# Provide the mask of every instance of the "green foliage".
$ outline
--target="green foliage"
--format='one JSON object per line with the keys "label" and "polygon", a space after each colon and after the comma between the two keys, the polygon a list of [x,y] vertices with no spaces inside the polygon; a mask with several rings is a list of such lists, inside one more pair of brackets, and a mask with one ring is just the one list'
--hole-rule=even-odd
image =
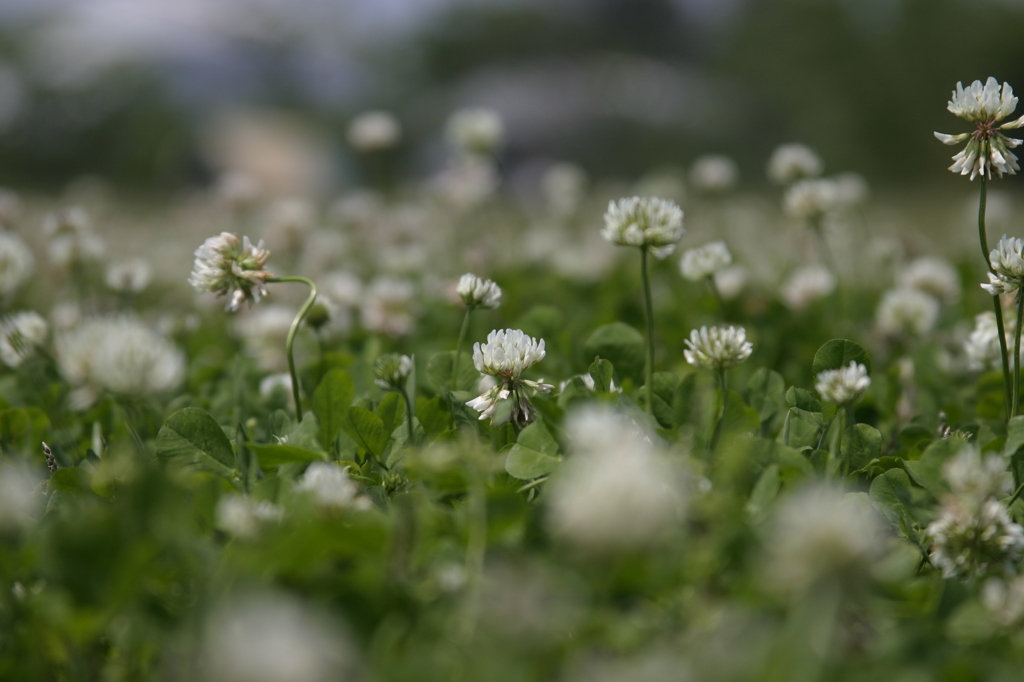
{"label": "green foliage", "polygon": [[645,348],[643,336],[637,330],[622,322],[615,322],[598,328],[584,341],[583,350],[585,356],[590,358],[597,357],[609,360],[622,377],[631,379],[638,383],[641,381],[644,367]]}
{"label": "green foliage", "polygon": [[229,440],[217,422],[206,412],[198,408],[184,408],[170,416],[158,432],[156,443],[156,451],[158,456],[165,461],[185,464],[226,476],[233,476],[237,474],[237,464],[234,451]]}

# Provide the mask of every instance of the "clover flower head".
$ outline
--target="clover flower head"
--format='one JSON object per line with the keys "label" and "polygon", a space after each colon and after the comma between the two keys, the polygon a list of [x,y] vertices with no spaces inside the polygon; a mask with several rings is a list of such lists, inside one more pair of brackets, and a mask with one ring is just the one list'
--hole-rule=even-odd
{"label": "clover flower head", "polygon": [[31,277],[35,270],[35,259],[31,250],[19,236],[13,233],[0,230],[0,296],[11,296]]}
{"label": "clover flower head", "polygon": [[499,286],[491,280],[482,278],[468,272],[459,279],[456,291],[468,308],[473,309],[478,307],[485,308],[496,308],[500,306],[502,292]]}
{"label": "clover flower head", "polygon": [[871,381],[866,366],[862,364],[852,360],[848,366],[821,372],[816,377],[815,389],[825,401],[838,405],[849,405],[858,401],[870,385]]}
{"label": "clover flower head", "polygon": [[778,146],[772,153],[767,166],[767,174],[770,180],[781,185],[788,185],[798,180],[820,176],[823,170],[823,164],[821,158],[808,146],[798,143],[789,143]]}
{"label": "clover flower head", "polygon": [[111,264],[107,269],[105,279],[107,286],[114,291],[126,293],[139,293],[147,287],[152,278],[152,268],[146,260],[135,258]]}
{"label": "clover flower head", "polygon": [[981,598],[982,603],[996,622],[1007,627],[1018,625],[1024,617],[1024,576],[1018,575],[1005,579],[994,577],[987,580],[982,587]]}
{"label": "clover flower head", "polygon": [[217,527],[240,539],[249,540],[256,538],[264,526],[270,523],[281,521],[284,517],[283,509],[266,500],[257,501],[245,496],[237,494],[229,494],[223,496],[219,499],[215,509],[215,523]]}
{"label": "clover flower head", "polygon": [[685,232],[683,225],[683,212],[673,201],[652,197],[630,197],[611,202],[604,216],[605,225],[601,235],[612,244],[648,248],[655,257],[664,258],[672,253]]}
{"label": "clover flower head", "polygon": [[360,495],[359,489],[347,473],[347,468],[328,462],[314,462],[309,465],[296,485],[296,490],[309,493],[320,507],[331,510],[364,509],[370,499]]}
{"label": "clover flower head", "polygon": [[693,281],[700,281],[717,273],[730,265],[732,261],[732,256],[726,244],[720,240],[698,247],[688,249],[684,252],[680,262],[680,269],[683,276],[687,279]]}
{"label": "clover flower head", "polygon": [[940,305],[934,297],[918,289],[897,288],[888,291],[883,297],[876,312],[876,325],[883,334],[894,337],[905,336],[921,336],[931,331],[938,320]]}
{"label": "clover flower head", "polygon": [[[988,369],[999,369],[1001,362],[1001,357],[997,322],[995,315],[991,310],[977,315],[975,319],[975,325],[964,344],[964,350],[966,357],[968,369],[975,371],[980,371]],[[1007,347],[1012,347],[1012,329],[1006,328]],[[1008,322],[1015,326],[1015,321],[1012,317]]]}
{"label": "clover flower head", "polygon": [[523,390],[524,386],[546,394],[555,387],[542,381],[523,380],[520,375],[545,357],[544,339],[538,341],[519,330],[492,330],[488,336],[485,344],[475,343],[473,357],[475,367],[480,373],[495,377],[498,381],[494,386],[476,398],[467,402],[468,406],[481,413],[480,419],[491,418],[493,424],[498,412],[498,408],[503,401],[511,400],[511,418],[514,423],[521,425],[533,420],[534,412],[528,397]]}
{"label": "clover flower head", "polygon": [[971,180],[980,175],[990,180],[994,169],[998,177],[1015,174],[1019,168],[1016,155],[1009,150],[1020,145],[1021,141],[1004,135],[1002,131],[1021,127],[1024,123],[1024,117],[1000,125],[996,125],[1013,112],[1016,107],[1018,100],[1008,83],[1000,84],[995,78],[989,77],[984,85],[978,79],[965,89],[959,81],[947,108],[951,113],[976,125],[973,132],[951,135],[935,132],[934,136],[946,145],[955,145],[967,140],[967,146],[953,157],[954,163],[948,170],[961,175],[969,175]]}
{"label": "clover flower head", "polygon": [[731,325],[723,327],[703,327],[691,331],[689,340],[684,341],[688,348],[684,350],[684,355],[688,363],[694,366],[715,370],[720,370],[741,364],[751,355],[753,348],[751,343],[747,341],[745,328]]}
{"label": "clover flower head", "polygon": [[842,197],[840,187],[834,180],[817,178],[801,180],[793,184],[786,190],[783,201],[783,206],[786,214],[798,220],[814,226],[819,225],[824,218],[842,206]]}
{"label": "clover flower head", "polygon": [[248,301],[250,306],[259,301],[261,296],[266,294],[266,280],[274,276],[264,268],[271,253],[265,248],[262,239],[255,247],[246,236],[241,241],[236,234],[224,232],[217,236],[208,238],[196,251],[193,271],[188,282],[199,292],[214,292],[218,297],[227,296],[225,310],[237,311],[242,301]]}
{"label": "clover flower head", "polygon": [[724,155],[713,154],[700,157],[695,161],[690,173],[690,180],[695,189],[708,194],[723,194],[733,189],[739,181],[739,170],[734,160]]}
{"label": "clover flower head", "polygon": [[347,129],[347,139],[352,148],[361,152],[373,152],[393,147],[401,140],[401,127],[397,119],[390,113],[386,111],[367,111],[354,118]]}
{"label": "clover flower head", "polygon": [[837,285],[836,277],[831,271],[821,264],[813,263],[802,266],[793,272],[783,284],[780,290],[780,295],[784,304],[792,310],[801,310],[807,307],[812,303],[832,293]]}
{"label": "clover flower head", "polygon": [[998,244],[990,253],[989,259],[991,271],[988,273],[989,283],[980,285],[984,290],[995,297],[1018,290],[1024,282],[1024,241],[1019,238],[1013,238],[1003,235]]}
{"label": "clover flower head", "polygon": [[897,277],[897,283],[899,287],[917,289],[929,294],[941,301],[948,304],[954,303],[959,299],[961,292],[960,278],[955,268],[942,258],[925,256],[915,259],[902,268]]}
{"label": "clover flower head", "polygon": [[504,124],[499,114],[493,110],[484,108],[467,108],[456,111],[452,114],[447,122],[446,133],[447,138],[452,145],[461,152],[472,155],[487,154],[491,152],[500,145],[504,134]]}
{"label": "clover flower head", "polygon": [[43,346],[49,333],[49,324],[39,315],[32,311],[11,314],[0,319],[0,360],[10,367],[17,367],[38,348]]}
{"label": "clover flower head", "polygon": [[954,496],[947,497],[938,518],[927,526],[926,534],[932,541],[930,560],[948,578],[980,577],[994,573],[1011,573],[1024,552],[1024,528],[1012,521],[1006,508],[1000,501],[989,497],[979,504]]}
{"label": "clover flower head", "polygon": [[375,384],[384,390],[399,391],[404,390],[405,382],[414,367],[410,356],[391,353],[378,357],[374,365]]}

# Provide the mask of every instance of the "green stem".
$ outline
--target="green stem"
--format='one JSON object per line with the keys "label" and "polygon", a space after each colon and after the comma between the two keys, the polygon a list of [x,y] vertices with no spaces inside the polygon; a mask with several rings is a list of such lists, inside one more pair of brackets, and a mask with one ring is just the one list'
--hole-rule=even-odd
{"label": "green stem", "polygon": [[641,247],[641,265],[644,294],[647,335],[647,356],[645,366],[646,396],[646,411],[648,415],[653,416],[653,376],[654,354],[654,336],[653,305],[648,270],[648,251],[647,247]]}
{"label": "green stem", "polygon": [[720,314],[724,320],[725,314],[725,303],[720,291],[714,279],[714,275],[710,275],[706,278],[710,289],[718,305]]}
{"label": "green stem", "polygon": [[296,276],[268,278],[267,283],[280,283],[293,282],[306,284],[311,291],[309,296],[292,322],[286,341],[286,352],[292,385],[293,396],[297,417],[297,421],[302,422],[302,412],[298,378],[295,366],[293,350],[294,340],[301,323],[315,302],[317,295],[317,288],[314,282],[307,278]]}
{"label": "green stem", "polygon": [[451,391],[455,390],[457,382],[459,361],[464,342],[469,329],[470,317],[473,311],[472,306],[466,310],[457,343],[455,357],[453,361],[453,365],[451,383]]}
{"label": "green stem", "polygon": [[1011,398],[1011,407],[1010,416],[1011,418],[1017,415],[1020,390],[1020,361],[1022,325],[1022,321],[1024,321],[1024,292],[1018,289],[1017,296],[1017,313],[1014,344],[1013,365],[1013,388]]}
{"label": "green stem", "polygon": [[471,475],[469,494],[466,507],[468,515],[467,526],[466,565],[468,594],[466,610],[463,623],[463,636],[470,637],[475,629],[479,609],[487,544],[487,499],[486,482],[480,470],[480,463],[474,460],[469,467]]}
{"label": "green stem", "polygon": [[[1008,419],[1012,416],[1014,400],[1011,393],[1013,384],[1011,376],[1008,349],[1006,343],[1001,301],[999,296],[993,296],[994,311],[996,318],[1004,382],[1004,407]],[[985,223],[987,199],[987,180],[983,174],[980,179],[980,187],[978,220],[979,240],[984,259],[987,267],[991,272],[990,254]]]}
{"label": "green stem", "polygon": [[709,454],[713,454],[716,450],[724,425],[727,403],[727,389],[725,368],[718,369],[718,381],[722,399],[722,407],[720,416],[715,428],[709,448]]}
{"label": "green stem", "polygon": [[414,445],[414,427],[413,423],[414,415],[412,404],[410,398],[405,390],[401,389],[399,392],[404,400],[406,407],[407,431],[407,445]]}

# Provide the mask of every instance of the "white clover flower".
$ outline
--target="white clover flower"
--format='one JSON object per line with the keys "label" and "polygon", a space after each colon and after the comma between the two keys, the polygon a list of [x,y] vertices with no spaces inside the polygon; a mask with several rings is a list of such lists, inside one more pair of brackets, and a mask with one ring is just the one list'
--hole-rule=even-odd
{"label": "white clover flower", "polygon": [[989,256],[991,270],[988,274],[989,284],[981,284],[982,288],[991,295],[996,296],[1016,291],[1024,282],[1024,241],[1019,238],[1011,238],[1005,235],[1000,240],[996,248],[992,249]]}
{"label": "white clover flower", "polygon": [[834,176],[833,181],[836,185],[838,202],[840,207],[849,209],[865,203],[870,194],[870,188],[864,177],[857,173],[851,172],[847,172]]}
{"label": "white clover flower", "polygon": [[990,453],[983,456],[975,445],[964,445],[957,454],[946,461],[943,467],[943,474],[950,488],[961,500],[970,499],[979,503],[990,497],[999,497],[1009,493],[1012,483],[1012,478],[1008,470],[1008,463],[1003,456]]}
{"label": "white clover flower", "polygon": [[405,383],[412,371],[413,367],[412,359],[406,355],[392,354],[384,354],[376,359],[374,366],[375,384],[383,390],[394,391],[404,391]]}
{"label": "white clover flower", "polygon": [[268,375],[261,380],[259,386],[260,395],[266,398],[271,396],[278,390],[282,391],[283,395],[290,396],[292,389],[291,376],[289,372],[281,372]]}
{"label": "white clover flower", "polygon": [[820,372],[816,378],[815,389],[822,398],[828,402],[838,405],[849,405],[858,402],[871,383],[865,365],[852,361],[848,366],[837,369]]}
{"label": "white clover flower", "polygon": [[749,277],[747,268],[741,265],[735,265],[724,268],[714,274],[714,282],[722,298],[726,300],[733,300],[743,291],[746,286]]}
{"label": "white clover flower", "polygon": [[281,508],[266,500],[255,501],[248,497],[232,493],[220,497],[215,509],[215,523],[218,528],[240,539],[251,540],[256,538],[265,524],[282,521],[284,513]]}
{"label": "white clover flower", "polygon": [[680,263],[680,269],[683,276],[687,279],[693,281],[700,281],[713,276],[731,264],[732,256],[726,244],[720,240],[697,247],[688,249],[683,253]]}
{"label": "white clover flower", "polygon": [[841,197],[839,187],[834,180],[824,179],[809,179],[797,181],[787,189],[783,201],[784,209],[787,215],[800,221],[813,226],[820,226],[823,219],[840,207]]}
{"label": "white clover flower", "polygon": [[729,192],[736,187],[739,179],[739,171],[735,161],[724,155],[713,154],[700,157],[693,164],[690,174],[690,181],[694,188],[701,192],[709,194],[720,194]]}
{"label": "white clover flower", "polygon": [[35,270],[35,259],[32,252],[22,239],[13,233],[0,230],[0,296],[11,297],[31,276]]}
{"label": "white clover flower", "polygon": [[440,197],[455,208],[465,210],[477,206],[494,193],[500,183],[500,177],[497,166],[490,158],[479,156],[463,156],[458,159],[455,164],[436,177],[433,182],[434,187]]}
{"label": "white clover flower", "polygon": [[942,258],[928,256],[915,259],[903,267],[899,272],[897,278],[897,285],[901,288],[917,289],[929,294],[945,304],[953,304],[959,299],[961,292],[960,278],[955,268]]}
{"label": "white clover flower", "polygon": [[850,582],[861,580],[874,560],[879,557],[884,546],[881,541],[882,527],[874,511],[862,497],[844,494],[838,489],[820,484],[811,484],[780,500],[766,526],[765,546],[768,553],[765,576],[770,586],[787,593],[801,593],[824,581]]}
{"label": "white clover flower", "polygon": [[237,311],[242,301],[248,301],[250,306],[259,301],[261,296],[266,294],[266,280],[274,276],[264,268],[271,253],[264,248],[262,240],[254,247],[246,236],[241,242],[235,234],[223,232],[218,236],[209,238],[195,252],[194,268],[188,282],[199,292],[213,292],[219,297],[227,296],[226,310]]}
{"label": "white clover flower", "polygon": [[[1001,365],[1001,352],[998,335],[998,327],[994,312],[988,311],[975,316],[975,326],[964,343],[964,348],[968,368],[973,371],[979,371],[989,369],[999,369]],[[1009,329],[1005,329],[1008,348],[1012,343],[1012,336]]]}
{"label": "white clover flower", "polygon": [[486,308],[496,308],[500,306],[502,292],[499,286],[491,280],[481,278],[468,272],[462,276],[457,285],[456,291],[467,307],[471,309],[479,307]]}
{"label": "white clover flower", "polygon": [[753,348],[751,343],[746,340],[745,328],[731,325],[723,327],[703,327],[691,331],[690,338],[685,341],[687,348],[683,352],[688,363],[694,366],[715,370],[721,370],[741,364],[751,355]]}
{"label": "white clover flower", "polygon": [[72,329],[59,333],[55,340],[55,349],[58,366],[65,378],[73,384],[84,384],[125,396],[142,397],[164,393],[177,387],[184,377],[185,365],[184,354],[170,342],[131,316],[112,316],[87,319]]}
{"label": "white clover flower", "polygon": [[954,115],[976,124],[974,132],[951,135],[935,132],[934,136],[946,145],[955,145],[968,140],[967,146],[953,157],[954,163],[948,170],[961,175],[970,175],[971,180],[980,175],[990,180],[994,169],[998,177],[1015,174],[1019,168],[1016,155],[1009,150],[1022,143],[1018,139],[1006,137],[1002,131],[1021,127],[1024,123],[1024,117],[1000,125],[996,125],[1014,111],[1018,101],[1008,83],[999,84],[994,77],[989,77],[984,85],[977,79],[965,90],[959,81],[947,108]]}
{"label": "white clover flower", "polygon": [[342,630],[331,620],[291,596],[269,592],[235,597],[219,606],[209,615],[205,624],[199,656],[201,672],[200,682],[325,682],[360,679],[354,649]]}
{"label": "white clover flower", "polygon": [[541,361],[545,355],[545,343],[543,339],[538,341],[519,330],[506,329],[490,331],[485,344],[474,343],[473,362],[478,372],[493,376],[498,380],[495,386],[475,399],[467,402],[468,406],[481,413],[480,419],[491,418],[493,423],[498,406],[504,401],[510,400],[512,404],[511,418],[514,423],[521,425],[533,420],[533,409],[528,397],[523,390],[523,386],[545,393],[550,391],[554,386],[535,381],[521,379],[521,373]]}
{"label": "white clover flower", "polygon": [[504,124],[499,114],[491,109],[481,108],[466,108],[454,112],[450,117],[446,126],[446,136],[448,140],[455,148],[461,152],[474,155],[491,153],[501,144],[504,133]]}
{"label": "white clover flower", "polygon": [[49,334],[49,326],[45,319],[33,311],[27,311],[11,314],[0,319],[0,361],[10,367],[17,367],[37,349],[44,345]]}
{"label": "white clover flower", "polygon": [[42,509],[42,504],[45,499],[36,492],[38,481],[35,476],[28,471],[5,462],[0,464],[0,530],[17,529],[26,527],[34,523],[37,515]]}
{"label": "white clover flower", "polygon": [[392,113],[385,111],[367,111],[354,118],[347,129],[347,139],[352,148],[360,152],[373,152],[391,148],[398,144],[401,138],[401,125]]}
{"label": "white clover flower", "polygon": [[296,485],[296,490],[311,494],[316,503],[323,508],[331,510],[365,509],[369,499],[360,495],[359,488],[347,474],[347,469],[334,463],[322,462],[314,462],[309,465]]}
{"label": "white clover flower", "polygon": [[916,289],[897,288],[890,290],[883,296],[876,313],[876,325],[883,334],[890,336],[921,336],[933,330],[938,319],[940,308],[939,302],[932,296]]}
{"label": "white clover flower", "polygon": [[823,170],[823,164],[821,158],[810,148],[800,143],[790,143],[781,145],[774,150],[770,156],[767,168],[768,178],[779,185],[787,185],[798,180],[820,176]]}
{"label": "white clover flower", "polygon": [[954,495],[946,498],[939,517],[926,528],[926,535],[932,539],[930,561],[948,578],[981,577],[990,573],[1012,573],[1024,554],[1024,528],[1012,521],[1005,506],[997,500],[990,498],[986,499],[979,505],[972,500],[962,500]]}
{"label": "white clover flower", "polygon": [[66,209],[51,212],[44,217],[42,226],[43,232],[47,239],[47,249],[50,261],[59,266],[66,268],[77,262],[99,261],[106,255],[106,248],[101,239],[93,233],[90,217],[82,207],[74,206]]}
{"label": "white clover flower", "polygon": [[1014,576],[1004,579],[994,577],[986,580],[982,588],[981,601],[994,620],[1001,625],[1008,627],[1018,625],[1024,617],[1024,576]]}
{"label": "white clover flower", "polygon": [[781,287],[780,294],[783,303],[789,308],[797,311],[805,309],[812,303],[829,295],[835,290],[837,283],[835,275],[823,265],[815,263],[803,266],[793,271]]}
{"label": "white clover flower", "polygon": [[687,499],[684,476],[652,443],[634,421],[606,407],[587,407],[570,415],[565,424],[571,446],[570,454],[551,478],[547,490],[547,521],[552,534],[580,550],[593,553],[626,552],[656,547],[670,538],[682,523]]}
{"label": "white clover flower", "polygon": [[152,269],[147,260],[135,258],[115,263],[108,266],[105,278],[107,286],[114,291],[128,293],[139,293],[147,287],[152,278]]}
{"label": "white clover flower", "polygon": [[683,211],[672,201],[651,197],[630,197],[611,202],[604,216],[605,226],[602,231],[602,236],[611,243],[648,249],[656,258],[665,258],[673,252],[685,232],[683,225]]}
{"label": "white clover flower", "polygon": [[418,309],[413,299],[415,287],[407,280],[383,277],[373,280],[366,289],[361,308],[361,317],[363,326],[370,331],[387,334],[394,337],[403,336],[411,332],[415,322],[415,317]]}

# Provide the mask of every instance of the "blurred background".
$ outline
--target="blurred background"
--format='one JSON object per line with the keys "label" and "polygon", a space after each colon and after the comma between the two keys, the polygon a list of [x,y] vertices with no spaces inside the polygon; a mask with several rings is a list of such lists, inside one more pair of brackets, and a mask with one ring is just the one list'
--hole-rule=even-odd
{"label": "blurred background", "polygon": [[944,110],[954,84],[993,76],[1024,91],[1024,0],[216,0],[0,0],[0,185],[50,193],[88,175],[128,192],[160,196],[208,186],[225,171],[246,171],[286,193],[330,195],[360,182],[361,167],[346,140],[346,127],[361,112],[378,109],[394,113],[403,130],[391,164],[402,177],[422,177],[441,165],[444,153],[441,135],[447,115],[460,107],[483,106],[501,113],[507,131],[498,163],[509,180],[554,160],[575,162],[595,178],[634,178],[656,167],[684,167],[705,152],[725,153],[737,161],[745,185],[765,184],[764,169],[769,152],[782,142],[804,142],[819,151],[829,172],[855,169],[880,190],[943,186],[969,192],[968,183],[943,171],[954,151],[936,142],[931,131],[962,132],[966,125]]}

